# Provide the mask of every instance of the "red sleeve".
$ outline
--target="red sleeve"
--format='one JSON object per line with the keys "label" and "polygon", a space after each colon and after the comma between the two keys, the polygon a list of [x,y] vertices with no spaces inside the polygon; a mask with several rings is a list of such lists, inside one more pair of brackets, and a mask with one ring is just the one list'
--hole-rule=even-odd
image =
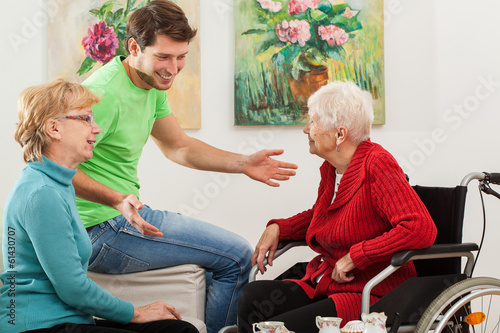
{"label": "red sleeve", "polygon": [[268,222],[267,226],[273,223],[277,223],[280,228],[280,237],[279,241],[292,240],[304,240],[306,237],[307,231],[312,219],[317,202],[321,196],[324,190],[325,184],[326,175],[330,167],[327,161],[325,161],[320,168],[321,178],[320,184],[318,190],[318,195],[315,203],[312,208],[297,214],[291,217],[282,219],[273,219]]}

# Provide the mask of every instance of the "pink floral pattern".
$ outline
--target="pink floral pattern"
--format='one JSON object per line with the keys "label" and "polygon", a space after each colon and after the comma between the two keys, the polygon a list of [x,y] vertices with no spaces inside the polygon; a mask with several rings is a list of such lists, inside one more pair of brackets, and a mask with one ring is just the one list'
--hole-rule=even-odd
{"label": "pink floral pattern", "polygon": [[119,41],[113,27],[108,27],[104,21],[101,21],[97,23],[91,23],[88,29],[88,35],[82,39],[82,44],[85,50],[85,55],[96,61],[103,63],[109,62],[114,56],[119,44]]}
{"label": "pink floral pattern", "polygon": [[289,15],[295,15],[299,13],[301,13],[305,11],[309,8],[313,9],[318,7],[318,4],[320,0],[290,0],[288,4],[288,11]]}
{"label": "pink floral pattern", "polygon": [[345,11],[342,16],[343,16],[350,19],[351,18],[352,18],[357,15],[359,11],[355,11],[351,10],[348,6]]}
{"label": "pink floral pattern", "polygon": [[297,79],[301,71],[309,71],[322,65],[332,59],[340,60],[347,55],[344,45],[356,36],[352,33],[363,28],[358,19],[360,11],[352,10],[345,0],[247,0],[252,2],[255,10],[257,25],[253,28],[243,32],[242,35],[257,35],[259,40],[256,44],[254,50],[256,55],[266,53],[271,56],[273,63],[283,65],[290,68],[292,76]]}
{"label": "pink floral pattern", "polygon": [[281,10],[282,8],[282,4],[279,2],[275,2],[271,0],[257,0],[260,4],[263,9],[268,9],[272,12],[277,12]]}
{"label": "pink floral pattern", "polygon": [[318,32],[321,38],[327,42],[330,47],[335,45],[339,46],[345,44],[349,38],[349,34],[344,30],[334,25],[329,25],[327,26],[322,26],[318,27]]}
{"label": "pink floral pattern", "polygon": [[276,34],[281,42],[286,42],[297,43],[301,46],[304,46],[307,41],[311,38],[310,27],[309,23],[305,20],[296,20],[288,21],[284,20],[283,22],[276,25]]}

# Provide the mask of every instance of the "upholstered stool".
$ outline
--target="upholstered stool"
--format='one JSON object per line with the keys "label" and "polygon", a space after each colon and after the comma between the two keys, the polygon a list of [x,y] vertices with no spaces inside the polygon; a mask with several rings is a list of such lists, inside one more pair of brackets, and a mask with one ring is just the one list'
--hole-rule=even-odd
{"label": "upholstered stool", "polygon": [[204,323],[205,315],[205,271],[201,266],[189,264],[166,268],[134,273],[120,274],[106,274],[91,272],[87,273],[88,277],[116,297],[130,302],[136,307],[146,305],[158,301],[162,301],[175,307],[179,312],[184,320],[188,321],[198,328],[201,333],[206,333],[206,327]]}

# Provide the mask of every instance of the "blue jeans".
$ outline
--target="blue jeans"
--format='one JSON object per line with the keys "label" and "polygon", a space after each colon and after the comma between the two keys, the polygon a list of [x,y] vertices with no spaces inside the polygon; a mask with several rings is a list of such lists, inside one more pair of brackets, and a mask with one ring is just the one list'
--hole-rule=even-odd
{"label": "blue jeans", "polygon": [[144,236],[138,231],[121,215],[96,226],[89,231],[89,236],[93,245],[93,250],[89,265],[90,271],[112,274],[136,272],[184,264],[197,264],[203,266],[211,277],[207,282],[206,317],[207,333],[214,333],[224,326],[236,324],[237,310],[237,301],[242,288],[247,284],[249,272],[251,266],[250,259],[253,252],[248,242],[243,238],[222,228],[188,217],[173,212],[154,210],[145,205],[139,212],[144,220],[155,226],[163,233],[163,237]]}

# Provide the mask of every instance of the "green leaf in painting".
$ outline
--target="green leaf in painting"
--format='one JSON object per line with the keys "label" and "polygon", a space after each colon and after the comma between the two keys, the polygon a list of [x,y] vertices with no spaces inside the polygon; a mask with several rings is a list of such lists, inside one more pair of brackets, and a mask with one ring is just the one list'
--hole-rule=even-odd
{"label": "green leaf in painting", "polygon": [[273,31],[269,31],[271,32],[267,32],[263,39],[256,45],[255,52],[256,55],[264,52],[270,48],[272,46],[280,42],[276,35]]}
{"label": "green leaf in painting", "polygon": [[300,58],[296,57],[292,64],[292,69],[291,73],[294,79],[297,80],[299,76],[299,71],[300,71],[298,63]]}
{"label": "green leaf in painting", "polygon": [[112,13],[111,15],[107,15],[105,19],[105,22],[108,27],[113,27],[114,29],[115,25],[114,19]]}
{"label": "green leaf in painting", "polygon": [[315,20],[319,22],[328,17],[324,12],[318,9],[312,9],[311,12],[311,17]]}
{"label": "green leaf in painting", "polygon": [[330,24],[332,24],[342,28],[343,29],[347,32],[350,32],[362,29],[362,25],[361,24],[357,19],[358,18],[353,18],[349,19],[343,16],[340,15],[335,17],[330,20]]}
{"label": "green leaf in painting", "polygon": [[97,9],[92,9],[88,11],[94,16],[97,17],[99,17],[99,12],[101,12]]}
{"label": "green leaf in painting", "polygon": [[291,63],[299,54],[301,50],[300,46],[296,44],[290,44],[278,52],[283,55],[283,59],[285,63]]}
{"label": "green leaf in painting", "polygon": [[124,13],[124,8],[122,8],[118,9],[114,14],[113,17],[114,21],[118,23],[122,21]]}
{"label": "green leaf in painting", "polygon": [[133,6],[135,5],[136,0],[130,1],[132,0],[127,0],[125,7],[124,13],[124,17],[128,16],[129,13],[133,10]]}
{"label": "green leaf in painting", "polygon": [[299,13],[295,14],[293,17],[294,19],[303,20],[305,19],[306,20],[308,19],[307,12],[308,12],[306,9],[306,11]]}
{"label": "green leaf in painting", "polygon": [[345,11],[348,6],[347,2],[342,4],[333,5],[332,8],[332,13],[335,15],[337,15],[344,11]]}
{"label": "green leaf in painting", "polygon": [[257,34],[263,34],[267,32],[267,30],[261,29],[251,29],[249,30],[248,30],[242,33],[242,35]]}
{"label": "green leaf in painting", "polygon": [[107,18],[111,10],[112,10],[114,6],[114,2],[115,1],[111,0],[104,3],[99,12],[99,19],[107,21]]}
{"label": "green leaf in painting", "polygon": [[144,7],[146,3],[147,2],[143,1],[142,2],[141,1],[137,7],[137,9]]}
{"label": "green leaf in painting", "polygon": [[319,10],[328,15],[329,14],[332,12],[332,5],[330,1],[328,0],[322,0],[318,5],[318,10]]}
{"label": "green leaf in painting", "polygon": [[122,22],[118,24],[119,25],[115,27],[115,33],[117,34],[117,38],[121,41],[124,40],[126,33],[126,24],[123,22]]}
{"label": "green leaf in painting", "polygon": [[304,71],[309,71],[311,70],[310,63],[307,62],[305,58],[299,57],[297,57],[298,60],[297,65],[298,69]]}
{"label": "green leaf in painting", "polygon": [[343,47],[341,46],[336,46],[332,47],[327,47],[326,46],[325,51],[329,58],[334,59],[332,60],[342,61],[345,55],[345,51]]}
{"label": "green leaf in painting", "polygon": [[274,64],[282,66],[286,66],[293,63],[294,63],[296,67],[297,59],[301,49],[300,46],[299,46],[295,44],[291,44],[284,47],[272,56],[272,60]]}
{"label": "green leaf in painting", "polygon": [[361,24],[358,20],[349,20],[347,24],[345,26],[345,31],[350,32],[362,29],[363,28]]}
{"label": "green leaf in painting", "polygon": [[324,58],[318,48],[315,47],[310,49],[304,54],[304,56],[308,63],[313,65],[315,66],[319,66],[323,64]]}
{"label": "green leaf in painting", "polygon": [[329,23],[337,26],[343,27],[347,24],[348,20],[347,18],[341,15],[337,15],[337,16],[331,18]]}
{"label": "green leaf in painting", "polygon": [[82,75],[90,71],[93,67],[96,62],[96,61],[90,58],[91,57],[86,57],[84,61],[82,63],[80,68],[77,72],[77,74],[81,76]]}
{"label": "green leaf in painting", "polygon": [[128,52],[126,50],[122,41],[121,40],[118,47],[115,51],[115,55],[113,56],[117,56],[121,55],[124,56],[128,56]]}

